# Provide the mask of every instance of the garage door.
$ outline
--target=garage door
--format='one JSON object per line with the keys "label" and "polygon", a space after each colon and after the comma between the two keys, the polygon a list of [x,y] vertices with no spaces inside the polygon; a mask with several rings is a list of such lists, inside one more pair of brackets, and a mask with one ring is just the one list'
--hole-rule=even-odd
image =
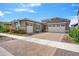
{"label": "garage door", "polygon": [[33,26],[27,26],[27,33],[33,33]]}
{"label": "garage door", "polygon": [[65,31],[65,27],[48,27],[48,32],[53,32],[64,33]]}

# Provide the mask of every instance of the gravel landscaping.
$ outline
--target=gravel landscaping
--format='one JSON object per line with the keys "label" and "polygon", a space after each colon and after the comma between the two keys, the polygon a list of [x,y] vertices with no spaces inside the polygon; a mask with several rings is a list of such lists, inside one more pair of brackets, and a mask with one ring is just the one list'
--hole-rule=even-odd
{"label": "gravel landscaping", "polygon": [[65,50],[61,49],[57,49],[54,55],[55,56],[79,56],[79,53],[70,51]]}
{"label": "gravel landscaping", "polygon": [[71,38],[67,33],[67,36],[66,34],[61,42],[71,43],[75,44],[79,44],[77,43],[72,39],[74,38]]}

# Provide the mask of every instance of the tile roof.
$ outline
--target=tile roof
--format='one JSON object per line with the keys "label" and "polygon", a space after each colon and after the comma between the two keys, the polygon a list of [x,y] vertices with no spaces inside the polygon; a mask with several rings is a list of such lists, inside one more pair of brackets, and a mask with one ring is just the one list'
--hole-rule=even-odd
{"label": "tile roof", "polygon": [[53,18],[41,21],[44,22],[54,23],[63,22],[69,22],[70,24],[70,20],[62,18],[61,18],[55,17],[57,18]]}

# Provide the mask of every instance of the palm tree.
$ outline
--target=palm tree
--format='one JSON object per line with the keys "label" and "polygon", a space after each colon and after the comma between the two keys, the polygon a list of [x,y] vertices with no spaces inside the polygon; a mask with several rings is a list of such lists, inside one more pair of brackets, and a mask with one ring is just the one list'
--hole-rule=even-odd
{"label": "palm tree", "polygon": [[14,20],[10,22],[16,22],[18,20],[14,19]]}

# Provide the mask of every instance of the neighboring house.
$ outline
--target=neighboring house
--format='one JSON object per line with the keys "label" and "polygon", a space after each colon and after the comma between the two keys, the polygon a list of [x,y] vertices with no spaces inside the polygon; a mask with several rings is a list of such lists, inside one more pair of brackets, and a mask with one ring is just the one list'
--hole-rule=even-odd
{"label": "neighboring house", "polygon": [[5,26],[6,25],[11,26],[11,23],[9,22],[0,22],[0,26]]}
{"label": "neighboring house", "polygon": [[49,32],[55,32],[64,33],[69,31],[69,28],[70,20],[61,18],[59,18],[55,17],[57,18],[53,18],[46,20],[41,21],[46,24],[46,31]]}
{"label": "neighboring house", "polygon": [[76,24],[72,24],[71,27],[72,28],[79,28],[79,11],[78,9],[77,16],[78,22]]}
{"label": "neighboring house", "polygon": [[78,23],[71,25],[71,28],[78,28]]}
{"label": "neighboring house", "polygon": [[4,25],[3,24],[3,22],[0,22],[0,26]]}
{"label": "neighboring house", "polygon": [[38,32],[42,32],[42,23],[30,20],[25,18],[26,19],[19,19],[14,22],[11,22],[12,26],[12,29],[19,30],[23,30],[27,33],[33,33]]}

